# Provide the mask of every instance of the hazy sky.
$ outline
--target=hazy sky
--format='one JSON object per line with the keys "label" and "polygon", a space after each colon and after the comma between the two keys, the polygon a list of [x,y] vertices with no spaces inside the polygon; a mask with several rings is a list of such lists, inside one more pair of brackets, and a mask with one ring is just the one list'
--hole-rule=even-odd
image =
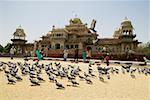
{"label": "hazy sky", "polygon": [[121,0],[94,1],[93,0],[83,1],[54,1],[26,0],[0,0],[0,44],[6,45],[5,44],[12,41],[9,40],[13,37],[12,35],[15,31],[17,27],[21,24],[23,28],[26,33],[28,42],[32,42],[35,40],[39,40],[42,35],[46,35],[46,33],[52,29],[52,25],[55,25],[55,27],[61,28],[68,24],[70,19],[75,17],[75,13],[79,17],[80,17],[83,23],[87,23],[89,28],[91,23],[92,19],[96,19],[97,20],[96,29],[99,34],[99,38],[108,37],[106,38],[112,37],[114,30],[119,27],[123,19],[127,16],[130,21],[131,19],[134,30],[135,28],[134,33],[138,36],[135,38],[142,42],[146,42],[150,41],[150,18],[150,4],[149,0],[127,0],[119,1]]}

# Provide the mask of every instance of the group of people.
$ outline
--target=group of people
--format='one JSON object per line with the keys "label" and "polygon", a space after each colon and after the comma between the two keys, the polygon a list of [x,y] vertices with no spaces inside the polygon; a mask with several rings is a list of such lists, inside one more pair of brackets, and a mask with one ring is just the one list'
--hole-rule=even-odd
{"label": "group of people", "polygon": [[[74,48],[74,62],[78,62],[78,59],[79,51],[77,47],[75,50]],[[68,56],[69,51],[67,50],[69,49],[65,48],[63,53],[64,57],[64,61],[66,61]]]}
{"label": "group of people", "polygon": [[[90,48],[89,50],[83,49],[82,54],[83,62],[90,61],[90,60],[92,56],[92,51]],[[44,58],[43,59],[43,55],[42,51],[37,49],[35,52],[35,55],[34,60],[37,60],[35,59],[39,60],[43,60]],[[76,48],[74,50],[74,62],[78,62],[79,54],[79,50],[80,49]],[[65,62],[67,60],[69,51],[68,50],[66,47],[63,52],[63,57]],[[12,60],[13,58],[13,56],[16,50],[13,46],[10,50],[11,58]],[[109,58],[110,60],[108,52],[104,59],[106,62],[107,66],[109,66]]]}
{"label": "group of people", "polygon": [[[82,54],[83,62],[89,61],[92,56],[92,50],[91,49],[89,50],[83,49]],[[76,48],[74,50],[74,62],[78,62],[79,54],[79,50],[80,49]],[[66,61],[68,56],[69,51],[67,50],[69,49],[65,48],[63,53],[64,57],[64,61]],[[105,60],[107,66],[109,66],[109,59],[110,61],[109,53],[107,53],[103,60]]]}

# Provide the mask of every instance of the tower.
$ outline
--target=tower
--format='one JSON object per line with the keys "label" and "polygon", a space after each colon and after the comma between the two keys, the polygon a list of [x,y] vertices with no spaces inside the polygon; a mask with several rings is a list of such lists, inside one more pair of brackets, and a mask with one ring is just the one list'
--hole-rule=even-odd
{"label": "tower", "polygon": [[131,21],[127,19],[127,17],[125,17],[125,19],[121,22],[121,26],[119,32],[120,30],[120,34],[118,38],[121,40],[121,50],[122,52],[135,51],[137,47],[137,45],[140,43],[136,40],[134,40],[136,36],[136,34],[133,34],[133,27]]}
{"label": "tower", "polygon": [[121,29],[122,31],[121,32],[124,36],[124,34],[127,35],[133,35],[133,27],[131,21],[127,19],[129,18],[126,17],[125,18],[121,23]]}
{"label": "tower", "polygon": [[25,45],[27,41],[28,40],[25,40],[26,35],[24,31],[21,26],[22,25],[20,25],[13,34],[13,39],[10,40],[13,42],[12,44],[15,48],[17,50],[16,54],[24,54],[25,52],[25,48],[24,50],[25,46]]}

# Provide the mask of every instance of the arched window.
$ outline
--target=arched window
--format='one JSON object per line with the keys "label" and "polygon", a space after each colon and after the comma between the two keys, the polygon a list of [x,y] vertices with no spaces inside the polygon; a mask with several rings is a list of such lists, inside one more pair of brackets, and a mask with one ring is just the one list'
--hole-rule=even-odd
{"label": "arched window", "polygon": [[128,30],[126,30],[126,35],[128,32]]}
{"label": "arched window", "polygon": [[130,29],[129,34],[129,35],[133,33],[132,32]]}
{"label": "arched window", "polygon": [[55,49],[60,49],[60,44],[56,43],[58,44],[55,44]]}

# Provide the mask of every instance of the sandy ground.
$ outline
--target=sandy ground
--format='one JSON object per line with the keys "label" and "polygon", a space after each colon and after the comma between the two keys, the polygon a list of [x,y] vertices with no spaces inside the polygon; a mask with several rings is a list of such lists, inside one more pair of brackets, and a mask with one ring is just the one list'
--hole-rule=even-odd
{"label": "sandy ground", "polygon": [[[93,85],[86,84],[86,82],[85,81],[81,81],[78,79],[76,80],[80,83],[79,87],[68,87],[67,84],[69,84],[67,80],[68,79],[59,79],[58,81],[64,85],[66,89],[62,90],[56,89],[56,87],[54,83],[49,82],[48,78],[45,72],[43,70],[43,78],[47,81],[40,84],[42,85],[38,86],[30,86],[31,84],[29,80],[29,76],[22,76],[23,80],[24,81],[18,82],[14,85],[8,85],[7,83],[7,79],[4,73],[5,72],[0,72],[0,100],[150,100],[150,75],[148,76],[143,75],[136,73],[136,77],[135,79],[131,78],[129,74],[125,74],[119,73],[119,75],[111,75],[111,79],[110,80],[106,79],[106,83],[99,81],[98,77],[93,78],[89,78],[93,81]],[[77,65],[79,65],[82,70],[86,72],[87,72],[88,63],[75,63],[59,61],[56,62],[60,62],[62,66],[68,66],[68,64]],[[0,58],[0,61],[11,61],[9,58]],[[21,59],[17,59],[17,58],[13,60],[13,62],[25,62]],[[98,75],[96,68],[98,66],[94,65],[93,64],[93,69],[95,70],[94,74]],[[40,61],[40,63],[49,64],[47,63],[54,62],[55,61]],[[120,65],[115,65],[113,64],[109,66],[111,66],[116,67],[120,69]],[[102,66],[107,66],[104,64],[102,64]],[[30,61],[31,64],[34,61]],[[150,67],[150,66],[146,66],[149,67]]]}

